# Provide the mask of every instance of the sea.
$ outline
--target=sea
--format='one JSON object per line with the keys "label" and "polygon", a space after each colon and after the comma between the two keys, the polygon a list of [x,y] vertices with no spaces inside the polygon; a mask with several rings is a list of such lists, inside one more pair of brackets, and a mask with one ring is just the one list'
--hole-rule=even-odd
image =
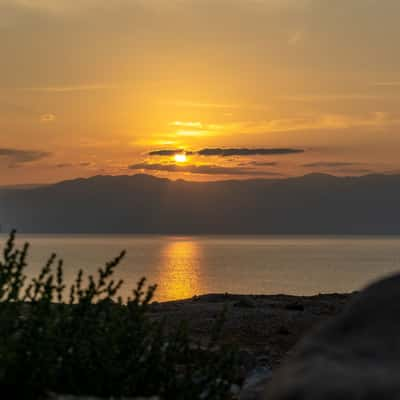
{"label": "sea", "polygon": [[[400,237],[394,236],[227,236],[168,236],[138,235],[19,235],[16,242],[19,246],[26,242],[30,243],[27,272],[30,277],[36,276],[53,252],[64,261],[65,278],[68,285],[72,283],[79,269],[83,269],[85,276],[96,273],[100,267],[124,250],[128,253],[115,272],[115,277],[125,280],[120,294],[124,299],[131,294],[139,278],[146,277],[149,284],[159,284],[154,300],[165,301],[190,298],[194,296],[210,293],[312,295],[320,293],[351,292],[362,288],[374,280],[400,271]],[[7,236],[0,235],[0,245],[2,249]]]}

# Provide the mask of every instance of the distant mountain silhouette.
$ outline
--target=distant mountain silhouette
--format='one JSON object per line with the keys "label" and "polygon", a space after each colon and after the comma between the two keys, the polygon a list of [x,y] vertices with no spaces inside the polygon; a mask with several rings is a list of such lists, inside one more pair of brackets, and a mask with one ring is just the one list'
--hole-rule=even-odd
{"label": "distant mountain silhouette", "polygon": [[78,179],[32,189],[24,189],[0,191],[0,223],[4,229],[16,228],[21,232],[54,233],[149,233],[174,234],[400,234],[400,175],[374,175],[344,178],[321,174],[311,174],[302,177],[283,179],[207,182],[172,181],[145,175],[123,176],[98,176],[87,179]]}
{"label": "distant mountain silhouette", "polygon": [[10,185],[0,186],[0,192],[12,190],[23,189],[31,189],[40,187],[47,186],[46,184],[22,184],[18,185]]}

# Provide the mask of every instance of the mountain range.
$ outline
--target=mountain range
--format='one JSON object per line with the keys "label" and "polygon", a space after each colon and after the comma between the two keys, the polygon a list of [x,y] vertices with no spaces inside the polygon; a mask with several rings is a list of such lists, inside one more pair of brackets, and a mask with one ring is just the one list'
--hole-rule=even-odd
{"label": "mountain range", "polygon": [[16,188],[7,188],[0,190],[0,222],[3,232],[15,228],[20,232],[29,233],[115,233],[198,234],[400,234],[400,175],[370,175],[358,177],[339,177],[322,174],[313,174],[293,178],[275,179],[236,180],[213,182],[192,182],[181,180],[176,181],[140,174],[129,176],[97,176],[86,179],[77,179],[40,187]]}

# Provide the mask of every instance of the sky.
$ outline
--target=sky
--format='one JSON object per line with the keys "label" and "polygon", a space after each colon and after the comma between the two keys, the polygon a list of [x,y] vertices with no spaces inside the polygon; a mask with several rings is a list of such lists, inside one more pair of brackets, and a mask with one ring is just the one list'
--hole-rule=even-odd
{"label": "sky", "polygon": [[396,173],[400,171],[398,151],[400,144],[400,53],[398,48],[400,4],[397,0],[19,0],[0,0],[0,185],[52,182],[101,174],[120,175],[146,173],[174,179],[209,180],[256,178],[280,178],[316,172],[340,175],[362,175],[372,173]]}

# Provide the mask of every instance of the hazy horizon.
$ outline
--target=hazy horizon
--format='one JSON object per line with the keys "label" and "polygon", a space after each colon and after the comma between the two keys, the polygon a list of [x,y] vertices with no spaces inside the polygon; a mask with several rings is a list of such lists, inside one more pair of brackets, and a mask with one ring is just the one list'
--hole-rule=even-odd
{"label": "hazy horizon", "polygon": [[400,234],[400,217],[398,205],[400,200],[400,175],[368,175],[360,177],[337,177],[321,174],[311,174],[300,177],[283,179],[265,179],[210,181],[171,180],[142,174],[132,176],[126,175],[116,176],[102,175],[88,179],[75,179],[32,189],[0,190],[0,221],[5,232],[15,228],[21,232],[62,233],[111,233],[196,234],[395,234]]}
{"label": "hazy horizon", "polygon": [[65,182],[79,180],[88,180],[100,177],[127,177],[144,176],[159,179],[167,179],[173,182],[182,181],[189,183],[213,183],[235,181],[241,181],[264,180],[268,181],[272,180],[283,181],[289,179],[303,178],[309,176],[322,176],[338,178],[359,178],[371,176],[400,176],[400,173],[378,173],[373,172],[360,175],[338,175],[321,172],[312,172],[309,173],[287,177],[286,176],[270,177],[247,177],[217,178],[217,180],[212,179],[199,181],[195,179],[185,178],[186,177],[181,178],[170,176],[161,176],[153,175],[150,173],[139,173],[111,175],[107,174],[103,174],[91,175],[86,177],[82,176],[78,176],[70,178],[43,183],[35,183],[35,182],[4,185],[0,185],[0,189],[11,189],[15,188],[24,189],[28,189],[54,185]]}

